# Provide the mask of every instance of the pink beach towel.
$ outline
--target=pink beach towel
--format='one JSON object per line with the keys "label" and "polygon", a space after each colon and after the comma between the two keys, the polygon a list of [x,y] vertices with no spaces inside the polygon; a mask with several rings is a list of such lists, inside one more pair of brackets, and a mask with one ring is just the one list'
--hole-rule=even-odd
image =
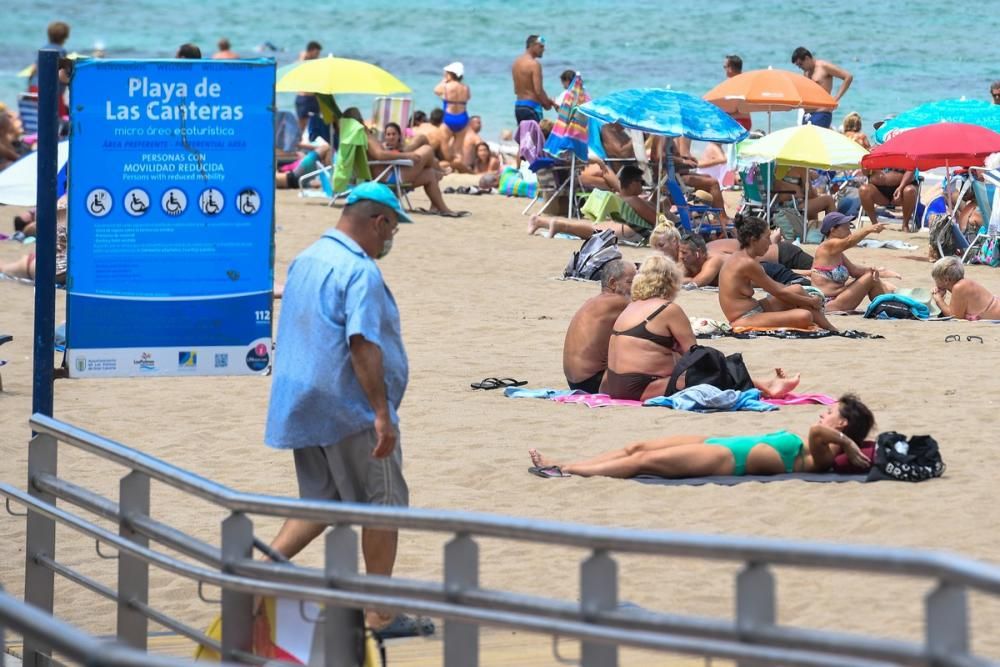
{"label": "pink beach towel", "polygon": [[535,120],[525,120],[521,121],[513,139],[519,143],[519,156],[530,164],[543,155],[545,138],[539,125]]}
{"label": "pink beach towel", "polygon": [[553,397],[551,400],[562,403],[568,403],[583,404],[591,408],[611,406],[623,406],[642,407],[643,401],[620,399],[614,399],[606,394],[575,394],[573,395],[561,396]]}
{"label": "pink beach towel", "polygon": [[837,399],[825,394],[817,393],[809,393],[801,394],[789,393],[784,398],[778,399],[771,398],[763,399],[764,402],[774,405],[805,405],[810,404],[831,405],[837,403]]}

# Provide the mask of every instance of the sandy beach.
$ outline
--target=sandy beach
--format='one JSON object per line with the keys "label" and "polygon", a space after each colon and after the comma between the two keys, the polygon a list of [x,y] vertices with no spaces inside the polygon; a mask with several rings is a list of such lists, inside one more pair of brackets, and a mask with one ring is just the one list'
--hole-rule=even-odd
{"label": "sandy beach", "polygon": [[[419,215],[397,235],[394,250],[380,265],[398,301],[411,365],[410,384],[401,411],[405,468],[414,507],[469,510],[627,528],[858,543],[943,550],[996,563],[1000,552],[1000,511],[991,452],[998,404],[997,355],[1000,327],[986,323],[865,320],[856,316],[835,319],[836,325],[885,335],[881,340],[720,339],[710,343],[727,353],[741,351],[751,372],[760,375],[777,366],[802,373],[801,392],[858,393],[875,411],[879,429],[937,437],[948,469],[944,478],[919,484],[811,484],[798,481],[734,486],[665,487],[608,479],[542,480],[527,473],[529,446],[558,459],[583,457],[642,438],[675,433],[733,434],[804,428],[815,421],[820,406],[788,407],[769,413],[694,414],[658,408],[590,408],[538,400],[505,398],[500,391],[472,391],[468,384],[489,376],[525,378],[531,387],[564,388],[560,348],[569,318],[598,285],[558,280],[578,241],[526,236],[525,200],[491,196],[449,195],[449,205],[473,212],[462,220]],[[54,415],[227,485],[252,492],[294,496],[297,488],[290,454],[265,448],[263,435],[270,377],[210,378],[179,378],[58,381]],[[923,632],[923,601],[929,582],[779,568],[779,620],[783,623],[917,639]],[[0,348],[4,391],[0,396],[0,468],[4,482],[25,486],[31,400],[33,290],[30,286],[0,280],[0,333],[13,334],[15,341]],[[733,564],[694,560],[623,557],[620,561],[621,598],[651,609],[730,618],[733,610]],[[579,551],[486,541],[482,545],[482,585],[577,599]],[[275,276],[282,281],[293,257],[336,221],[340,211],[278,191]],[[887,266],[905,276],[899,285],[932,287],[926,236],[887,232],[878,238],[901,238],[920,246],[916,251],[853,249],[848,255],[859,264]],[[222,512],[153,484],[153,515],[216,544]],[[78,587],[58,580],[56,614],[99,635],[114,633],[113,605]],[[216,611],[198,599],[195,585],[154,571],[150,603],[196,626],[204,626]],[[403,533],[396,572],[400,577],[440,578],[445,535]],[[60,449],[59,475],[114,498],[122,470],[68,448]],[[0,584],[15,596],[22,596],[24,519],[7,516],[0,524]],[[114,565],[97,557],[91,542],[60,527],[57,559],[114,586]],[[1000,658],[1000,602],[971,596],[974,649]],[[722,318],[715,293],[683,291],[678,300],[690,316]],[[1000,293],[1000,270],[972,266],[966,274]],[[268,541],[278,529],[275,521],[255,517],[256,534]],[[0,261],[10,261],[29,248],[0,242]],[[318,542],[298,559],[304,565],[322,564]],[[653,251],[624,247],[625,258],[640,261]],[[57,322],[64,319],[65,292],[59,292]],[[952,333],[962,334],[961,343],[943,342]],[[421,192],[413,196],[414,205],[428,205]],[[18,209],[4,208],[5,226]],[[983,344],[964,340],[969,333],[983,337]],[[463,179],[449,177],[442,185],[460,185]]]}

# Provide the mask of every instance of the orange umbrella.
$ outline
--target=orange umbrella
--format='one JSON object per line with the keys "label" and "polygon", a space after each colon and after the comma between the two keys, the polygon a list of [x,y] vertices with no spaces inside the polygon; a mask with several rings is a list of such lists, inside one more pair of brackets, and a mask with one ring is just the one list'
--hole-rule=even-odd
{"label": "orange umbrella", "polygon": [[838,106],[838,102],[818,84],[803,75],[790,71],[769,69],[742,73],[724,81],[704,95],[704,99],[715,104],[730,113],[747,113],[757,111],[766,111],[769,115],[769,131],[770,129],[770,112],[775,111],[785,111],[800,108],[818,110],[833,110]]}

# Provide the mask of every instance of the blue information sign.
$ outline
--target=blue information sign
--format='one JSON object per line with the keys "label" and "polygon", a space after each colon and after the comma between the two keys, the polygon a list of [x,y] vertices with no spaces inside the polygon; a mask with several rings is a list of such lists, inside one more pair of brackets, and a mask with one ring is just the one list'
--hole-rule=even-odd
{"label": "blue information sign", "polygon": [[67,323],[68,364],[71,377],[198,374],[202,376],[265,373],[271,362],[274,200],[274,61],[262,59],[234,61],[170,60],[146,61],[98,60],[77,62],[71,89],[71,121],[69,179],[69,237]]}

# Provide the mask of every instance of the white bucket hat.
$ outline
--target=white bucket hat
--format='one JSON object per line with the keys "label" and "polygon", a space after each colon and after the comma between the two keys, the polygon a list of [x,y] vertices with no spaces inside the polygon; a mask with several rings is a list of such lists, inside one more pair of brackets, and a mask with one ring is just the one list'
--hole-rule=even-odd
{"label": "white bucket hat", "polygon": [[461,78],[464,76],[464,65],[460,62],[456,61],[449,64],[444,67],[444,71],[447,72],[453,73],[456,77]]}

